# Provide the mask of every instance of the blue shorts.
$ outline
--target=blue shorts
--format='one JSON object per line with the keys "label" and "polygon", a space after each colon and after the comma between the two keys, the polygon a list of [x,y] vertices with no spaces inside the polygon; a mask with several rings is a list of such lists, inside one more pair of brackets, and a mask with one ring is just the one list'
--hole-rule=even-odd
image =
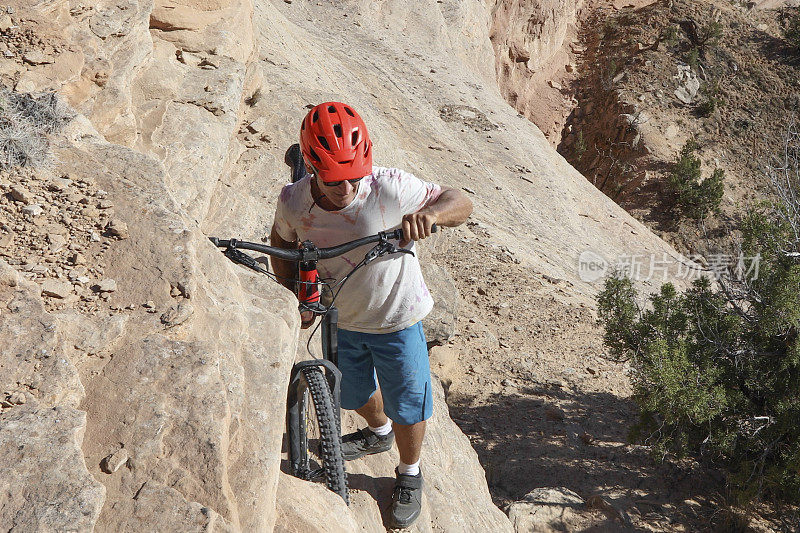
{"label": "blue shorts", "polygon": [[341,404],[343,408],[353,410],[364,406],[380,385],[384,403],[384,412],[395,423],[408,425],[417,423],[432,417],[432,396],[429,360],[426,341],[420,321],[414,325],[396,332],[385,334],[360,333],[342,329],[338,329],[338,366],[342,373]]}

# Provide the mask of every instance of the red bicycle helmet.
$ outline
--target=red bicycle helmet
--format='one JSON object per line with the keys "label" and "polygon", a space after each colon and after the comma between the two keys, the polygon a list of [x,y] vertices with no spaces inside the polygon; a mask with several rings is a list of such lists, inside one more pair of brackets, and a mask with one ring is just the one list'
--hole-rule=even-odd
{"label": "red bicycle helmet", "polygon": [[369,137],[365,123],[357,113],[348,105],[338,102],[326,102],[312,108],[302,122],[300,136],[300,146],[305,161],[312,166],[316,174],[325,182],[333,182],[364,177],[372,172],[372,143]]}

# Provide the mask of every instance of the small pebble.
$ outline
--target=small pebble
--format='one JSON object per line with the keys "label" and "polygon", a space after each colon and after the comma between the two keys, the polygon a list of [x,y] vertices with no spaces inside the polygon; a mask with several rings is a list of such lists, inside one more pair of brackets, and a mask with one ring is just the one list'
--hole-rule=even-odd
{"label": "small pebble", "polygon": [[102,460],[100,464],[101,470],[106,473],[110,474],[115,472],[127,462],[129,458],[129,454],[125,448],[122,448],[114,453],[109,455]]}
{"label": "small pebble", "polygon": [[22,208],[22,212],[35,217],[40,215],[43,213],[43,209],[41,205],[37,204],[33,204],[31,205],[27,205]]}
{"label": "small pebble", "polygon": [[16,405],[24,405],[27,401],[25,394],[21,392],[14,392],[9,398],[9,402]]}
{"label": "small pebble", "polygon": [[12,198],[16,201],[26,204],[31,204],[33,201],[33,197],[29,191],[23,187],[18,185],[14,185],[11,189],[10,193]]}
{"label": "small pebble", "polygon": [[96,286],[98,292],[105,293],[113,292],[117,290],[117,282],[113,279],[104,279]]}
{"label": "small pebble", "polygon": [[70,263],[74,265],[82,265],[86,264],[86,260],[84,256],[80,252],[76,252],[70,256],[69,259]]}
{"label": "small pebble", "polygon": [[112,219],[106,227],[106,232],[111,236],[116,237],[120,239],[125,239],[130,236],[127,224],[119,219]]}

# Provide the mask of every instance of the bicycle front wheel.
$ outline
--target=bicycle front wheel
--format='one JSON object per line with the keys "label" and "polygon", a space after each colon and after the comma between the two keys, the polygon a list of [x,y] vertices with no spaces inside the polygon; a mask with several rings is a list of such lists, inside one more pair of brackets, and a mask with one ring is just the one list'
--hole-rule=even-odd
{"label": "bicycle front wheel", "polygon": [[300,444],[296,447],[301,456],[292,459],[292,463],[299,465],[296,475],[308,480],[323,478],[328,488],[339,495],[349,504],[348,485],[341,448],[341,438],[338,419],[339,415],[335,408],[330,388],[322,370],[318,367],[311,366],[302,369],[297,392],[299,416],[296,427],[289,426],[289,438]]}

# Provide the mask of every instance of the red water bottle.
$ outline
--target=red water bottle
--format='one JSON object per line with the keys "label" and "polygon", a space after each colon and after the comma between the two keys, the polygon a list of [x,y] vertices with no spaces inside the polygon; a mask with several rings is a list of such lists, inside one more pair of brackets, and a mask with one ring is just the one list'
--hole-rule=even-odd
{"label": "red water bottle", "polygon": [[[298,299],[302,305],[300,306],[316,307],[320,300],[319,283],[319,276],[317,270],[312,262],[301,262],[299,266],[299,282]],[[307,310],[303,312],[301,309],[302,328],[307,328],[314,322],[315,316],[313,312]]]}

